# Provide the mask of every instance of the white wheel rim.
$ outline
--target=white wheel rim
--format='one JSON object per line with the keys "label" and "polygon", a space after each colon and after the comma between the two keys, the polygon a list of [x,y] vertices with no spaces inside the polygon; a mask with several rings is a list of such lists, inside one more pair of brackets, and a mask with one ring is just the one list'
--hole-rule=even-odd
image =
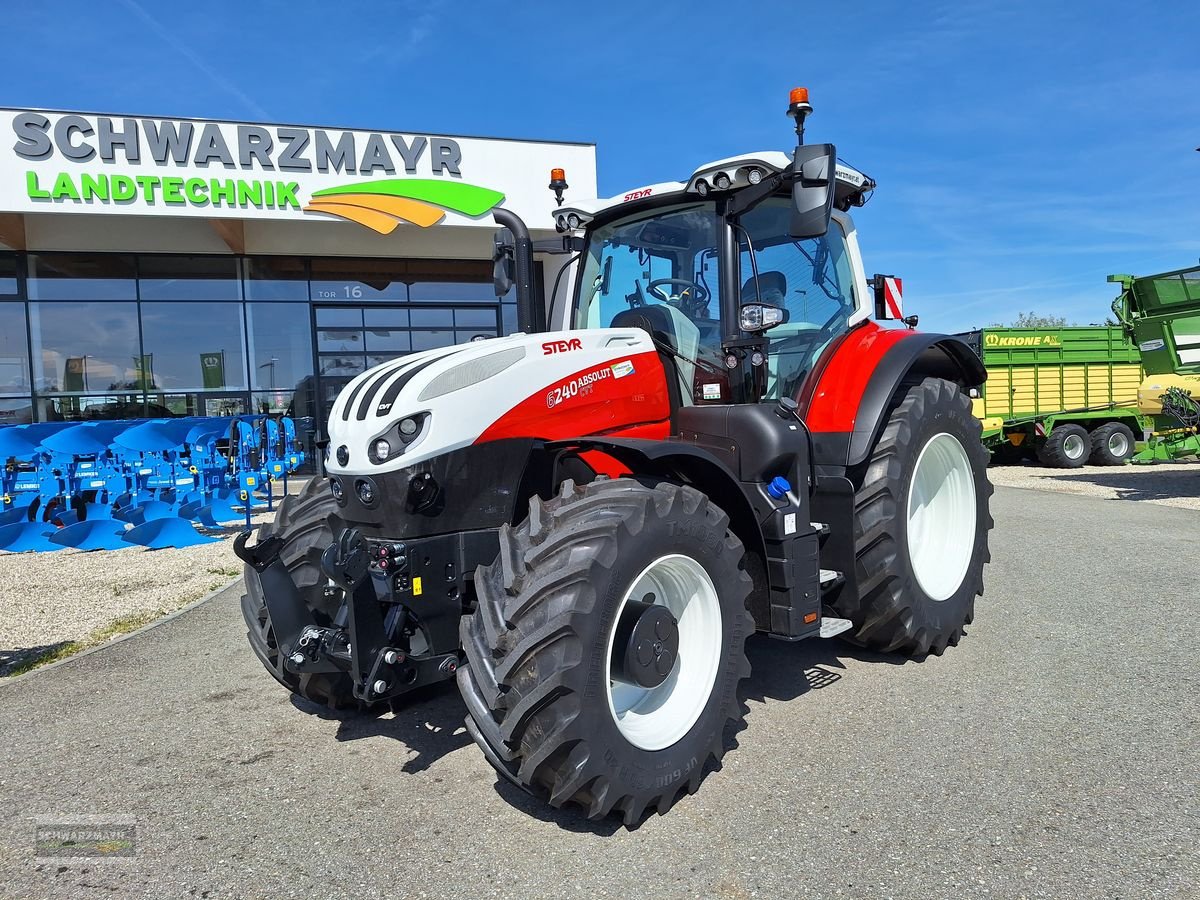
{"label": "white wheel rim", "polygon": [[[639,574],[617,608],[608,638],[605,665],[609,710],[620,732],[632,745],[647,751],[661,750],[678,742],[694,725],[706,706],[715,682],[721,656],[722,628],[719,598],[711,578],[699,562],[685,555],[673,554],[656,559]],[[655,603],[667,607],[678,623],[679,647],[675,665],[664,682],[653,689],[612,680],[611,664],[616,627],[626,604],[632,599],[640,601],[649,593],[654,593]]]}
{"label": "white wheel rim", "polygon": [[1120,432],[1113,432],[1108,439],[1108,448],[1110,453],[1114,456],[1120,458],[1124,457],[1128,452],[1128,440],[1124,434]]}
{"label": "white wheel rim", "polygon": [[928,441],[918,457],[911,482],[907,506],[907,543],[912,568],[920,587],[930,599],[940,602],[952,596],[962,584],[974,551],[977,514],[973,471],[964,448],[957,438],[947,433],[939,433]]}
{"label": "white wheel rim", "polygon": [[1076,434],[1070,434],[1063,440],[1063,450],[1065,455],[1072,460],[1078,459],[1083,456],[1086,448],[1085,442],[1081,436]]}

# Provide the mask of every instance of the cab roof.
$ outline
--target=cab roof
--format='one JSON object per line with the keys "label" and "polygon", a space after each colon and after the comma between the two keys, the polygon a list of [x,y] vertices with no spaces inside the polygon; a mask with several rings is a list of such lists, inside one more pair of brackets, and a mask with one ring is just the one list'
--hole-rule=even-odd
{"label": "cab roof", "polygon": [[[728,179],[728,185],[717,190],[730,190],[756,183],[754,172],[760,178],[782,171],[791,164],[791,158],[781,151],[763,151],[713,161],[696,168],[685,181],[669,181],[643,186],[609,198],[582,199],[563,204],[553,214],[557,230],[563,232],[577,230],[599,216],[607,219],[607,214],[619,208],[646,200],[663,201],[691,196],[699,199],[718,184],[718,179]],[[835,173],[835,206],[840,209],[863,205],[876,185],[874,179],[838,160]]]}

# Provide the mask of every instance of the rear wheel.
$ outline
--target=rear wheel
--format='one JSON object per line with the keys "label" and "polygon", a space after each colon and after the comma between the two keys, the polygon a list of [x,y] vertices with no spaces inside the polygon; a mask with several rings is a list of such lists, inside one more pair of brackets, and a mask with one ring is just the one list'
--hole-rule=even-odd
{"label": "rear wheel", "polygon": [[1091,450],[1090,463],[1097,465],[1115,466],[1122,465],[1133,455],[1135,442],[1132,430],[1122,423],[1114,422],[1097,427],[1091,434]]}
{"label": "rear wheel", "polygon": [[1063,424],[1054,427],[1039,450],[1038,456],[1043,465],[1060,468],[1078,468],[1086,464],[1092,451],[1091,437],[1084,427],[1074,424]]}
{"label": "rear wheel", "polygon": [[864,469],[856,496],[856,574],[860,595],[835,605],[840,615],[850,619],[856,627],[846,635],[851,641],[877,650],[912,655],[941,654],[948,645],[956,645],[973,617],[974,599],[983,592],[982,570],[990,558],[986,539],[992,523],[988,506],[992,488],[985,473],[989,454],[980,441],[981,422],[972,415],[970,401],[954,382],[928,377],[906,390],[893,410]]}
{"label": "rear wheel", "polygon": [[[320,625],[329,625],[340,601],[326,596],[325,589],[328,580],[320,570],[320,557],[333,540],[330,519],[335,514],[336,506],[325,478],[313,477],[298,494],[286,496],[279,506],[274,520],[261,526],[259,540],[276,533],[285,539],[281,557],[306,604]],[[353,696],[351,676],[344,673],[312,673],[297,675],[285,669],[257,574],[247,565],[244,571],[246,592],[241,601],[243,616],[248,627],[248,638],[254,652],[274,678],[290,690],[313,702],[332,709],[361,709],[365,706]]]}
{"label": "rear wheel", "polygon": [[726,514],[695,489],[667,483],[648,486],[628,478],[576,486],[568,480],[555,500],[532,500],[529,518],[518,527],[502,529],[499,559],[476,572],[477,609],[462,620],[461,636],[468,663],[459,669],[458,682],[468,709],[467,728],[500,774],[554,806],[578,804],[594,819],[619,811],[628,825],[637,824],[649,806],[664,814],[682,794],[696,791],[709,763],[724,756],[723,731],[728,721],[741,722],[736,685],[750,673],[743,646],[754,625],[745,607],[752,581],[742,568],[744,548],[730,531]]}

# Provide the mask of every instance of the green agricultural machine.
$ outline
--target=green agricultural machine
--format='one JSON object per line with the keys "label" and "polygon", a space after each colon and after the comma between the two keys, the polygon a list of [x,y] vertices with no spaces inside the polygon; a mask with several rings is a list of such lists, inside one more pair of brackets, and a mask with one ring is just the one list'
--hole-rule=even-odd
{"label": "green agricultural machine", "polygon": [[1200,357],[1200,266],[1151,276],[1110,275],[1107,281],[1121,285],[1121,293],[1113,303],[1113,311],[1139,352],[1145,375],[1137,393],[1139,414],[1150,420],[1146,447],[1135,458],[1136,462],[1166,460],[1200,454]]}
{"label": "green agricultural machine", "polygon": [[1088,464],[1119,465],[1134,456],[1136,437],[1153,428],[1153,419],[1138,409],[1138,390],[1143,378],[1139,354],[1120,326],[1046,328],[987,328],[962,336],[982,358],[989,377],[974,400],[974,412],[983,422],[983,441],[997,462],[1016,462],[1029,457],[1051,467],[1074,468]]}

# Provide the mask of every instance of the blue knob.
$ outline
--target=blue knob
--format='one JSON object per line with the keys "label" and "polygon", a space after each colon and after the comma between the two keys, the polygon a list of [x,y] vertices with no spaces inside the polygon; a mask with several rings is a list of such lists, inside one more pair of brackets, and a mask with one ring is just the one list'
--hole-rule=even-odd
{"label": "blue knob", "polygon": [[791,490],[791,486],[787,479],[781,476],[776,476],[771,481],[766,488],[768,495],[775,499],[783,499]]}

